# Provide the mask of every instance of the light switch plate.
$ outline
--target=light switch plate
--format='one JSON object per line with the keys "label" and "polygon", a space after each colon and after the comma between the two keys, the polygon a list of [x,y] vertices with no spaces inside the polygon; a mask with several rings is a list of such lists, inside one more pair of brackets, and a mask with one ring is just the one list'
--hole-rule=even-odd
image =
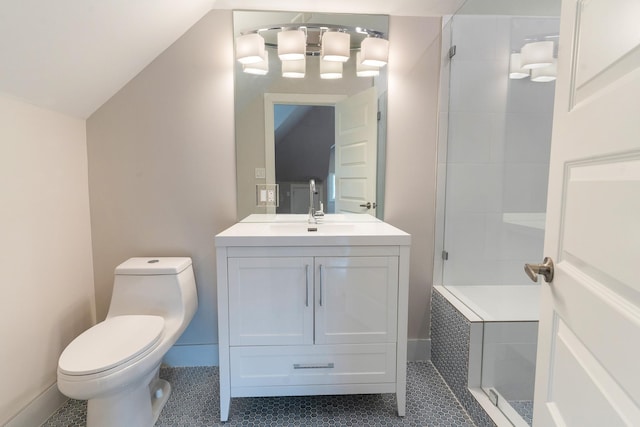
{"label": "light switch plate", "polygon": [[279,207],[279,184],[256,184],[256,206],[261,207]]}

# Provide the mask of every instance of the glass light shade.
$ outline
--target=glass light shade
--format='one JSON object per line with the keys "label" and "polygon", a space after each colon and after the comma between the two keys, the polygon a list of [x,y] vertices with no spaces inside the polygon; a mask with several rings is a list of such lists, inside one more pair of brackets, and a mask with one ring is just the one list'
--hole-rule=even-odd
{"label": "glass light shade", "polygon": [[253,33],[236,37],[236,59],[243,64],[247,64],[256,63],[262,61],[265,53],[264,39],[258,33]]}
{"label": "glass light shade", "polygon": [[521,67],[521,53],[512,53],[510,58],[510,62],[509,79],[522,79],[530,76],[530,70]]}
{"label": "glass light shade", "polygon": [[282,61],[282,77],[291,78],[304,78],[306,69],[306,60],[304,56],[301,60],[290,60]]}
{"label": "glass light shade", "polygon": [[532,69],[545,67],[552,64],[553,59],[554,41],[544,41],[542,42],[536,42],[525,44],[521,50],[521,67],[525,69]]}
{"label": "glass light shade", "polygon": [[385,66],[388,62],[389,42],[385,39],[373,37],[368,37],[363,40],[361,44],[361,60],[364,65],[379,67]]}
{"label": "glass light shade", "polygon": [[361,63],[361,52],[356,52],[356,75],[359,77],[374,77],[379,75],[379,67],[369,66],[371,65],[366,65]]}
{"label": "glass light shade", "polygon": [[279,58],[283,61],[298,60],[304,59],[306,52],[306,34],[300,30],[285,30],[277,33],[278,53]]}
{"label": "glass light shade", "polygon": [[248,64],[243,64],[243,71],[248,74],[261,75],[266,75],[268,72],[269,59],[268,58],[268,51],[265,51],[263,57],[260,62],[256,62]]}
{"label": "glass light shade", "polygon": [[343,63],[334,61],[327,61],[320,59],[320,75],[321,79],[337,79],[342,78]]}
{"label": "glass light shade", "polygon": [[347,33],[335,31],[327,31],[322,35],[321,52],[321,59],[325,61],[336,62],[346,62],[350,56],[350,35]]}
{"label": "glass light shade", "polygon": [[554,59],[551,65],[546,67],[536,68],[531,70],[531,81],[536,82],[550,82],[556,80],[557,76],[557,60]]}

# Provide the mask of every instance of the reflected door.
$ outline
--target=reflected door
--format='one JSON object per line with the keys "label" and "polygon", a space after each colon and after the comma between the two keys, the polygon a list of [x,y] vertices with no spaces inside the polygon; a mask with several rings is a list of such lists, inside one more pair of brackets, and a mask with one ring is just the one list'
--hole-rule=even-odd
{"label": "reflected door", "polygon": [[368,213],[375,216],[376,192],[377,148],[377,96],[375,86],[346,99],[336,104],[335,112],[336,116],[335,125],[336,129],[335,148],[336,161],[335,170],[335,213]]}
{"label": "reflected door", "polygon": [[542,285],[541,313],[537,363],[534,426],[640,426],[640,284],[637,266],[640,259],[640,148],[640,35],[637,24],[640,19],[640,3],[632,0],[565,0],[563,4],[561,23],[561,44],[556,95],[545,244],[545,255],[556,260],[555,274],[551,283]]}

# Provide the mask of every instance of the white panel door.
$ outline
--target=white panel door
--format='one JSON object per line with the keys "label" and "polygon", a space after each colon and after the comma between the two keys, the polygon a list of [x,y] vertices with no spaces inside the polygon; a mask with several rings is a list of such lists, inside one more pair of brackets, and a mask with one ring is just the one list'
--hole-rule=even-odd
{"label": "white panel door", "polygon": [[313,344],[313,257],[298,257],[284,258],[267,257],[265,258],[228,258],[229,292],[229,329],[230,345],[282,345]]}
{"label": "white panel door", "polygon": [[316,257],[315,263],[316,304],[315,344],[373,343],[396,342],[397,331],[398,257]]}
{"label": "white panel door", "polygon": [[559,74],[557,82],[545,242],[545,254],[555,260],[555,276],[551,283],[542,285],[540,330],[537,357],[534,426],[640,426],[640,229],[640,30],[640,2],[636,0],[564,0],[562,8],[559,60]]}
{"label": "white panel door", "polygon": [[335,167],[335,213],[369,213],[375,217],[377,154],[377,96],[375,87],[366,90],[337,103],[335,109],[335,140],[336,147],[335,154],[336,158]]}

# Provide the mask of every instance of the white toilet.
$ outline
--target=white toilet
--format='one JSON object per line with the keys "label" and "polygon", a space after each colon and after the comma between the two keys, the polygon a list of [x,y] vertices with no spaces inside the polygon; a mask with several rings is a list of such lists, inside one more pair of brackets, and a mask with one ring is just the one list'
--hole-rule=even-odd
{"label": "white toilet", "polygon": [[59,390],[68,397],[88,401],[87,416],[87,427],[148,427],[154,424],[170,393],[170,383],[157,377],[163,356],[176,341],[190,322],[197,308],[197,294],[191,259],[186,257],[161,257],[156,258],[132,258],[116,267],[112,299],[106,319],[83,333],[70,343],[60,356],[57,374]]}

